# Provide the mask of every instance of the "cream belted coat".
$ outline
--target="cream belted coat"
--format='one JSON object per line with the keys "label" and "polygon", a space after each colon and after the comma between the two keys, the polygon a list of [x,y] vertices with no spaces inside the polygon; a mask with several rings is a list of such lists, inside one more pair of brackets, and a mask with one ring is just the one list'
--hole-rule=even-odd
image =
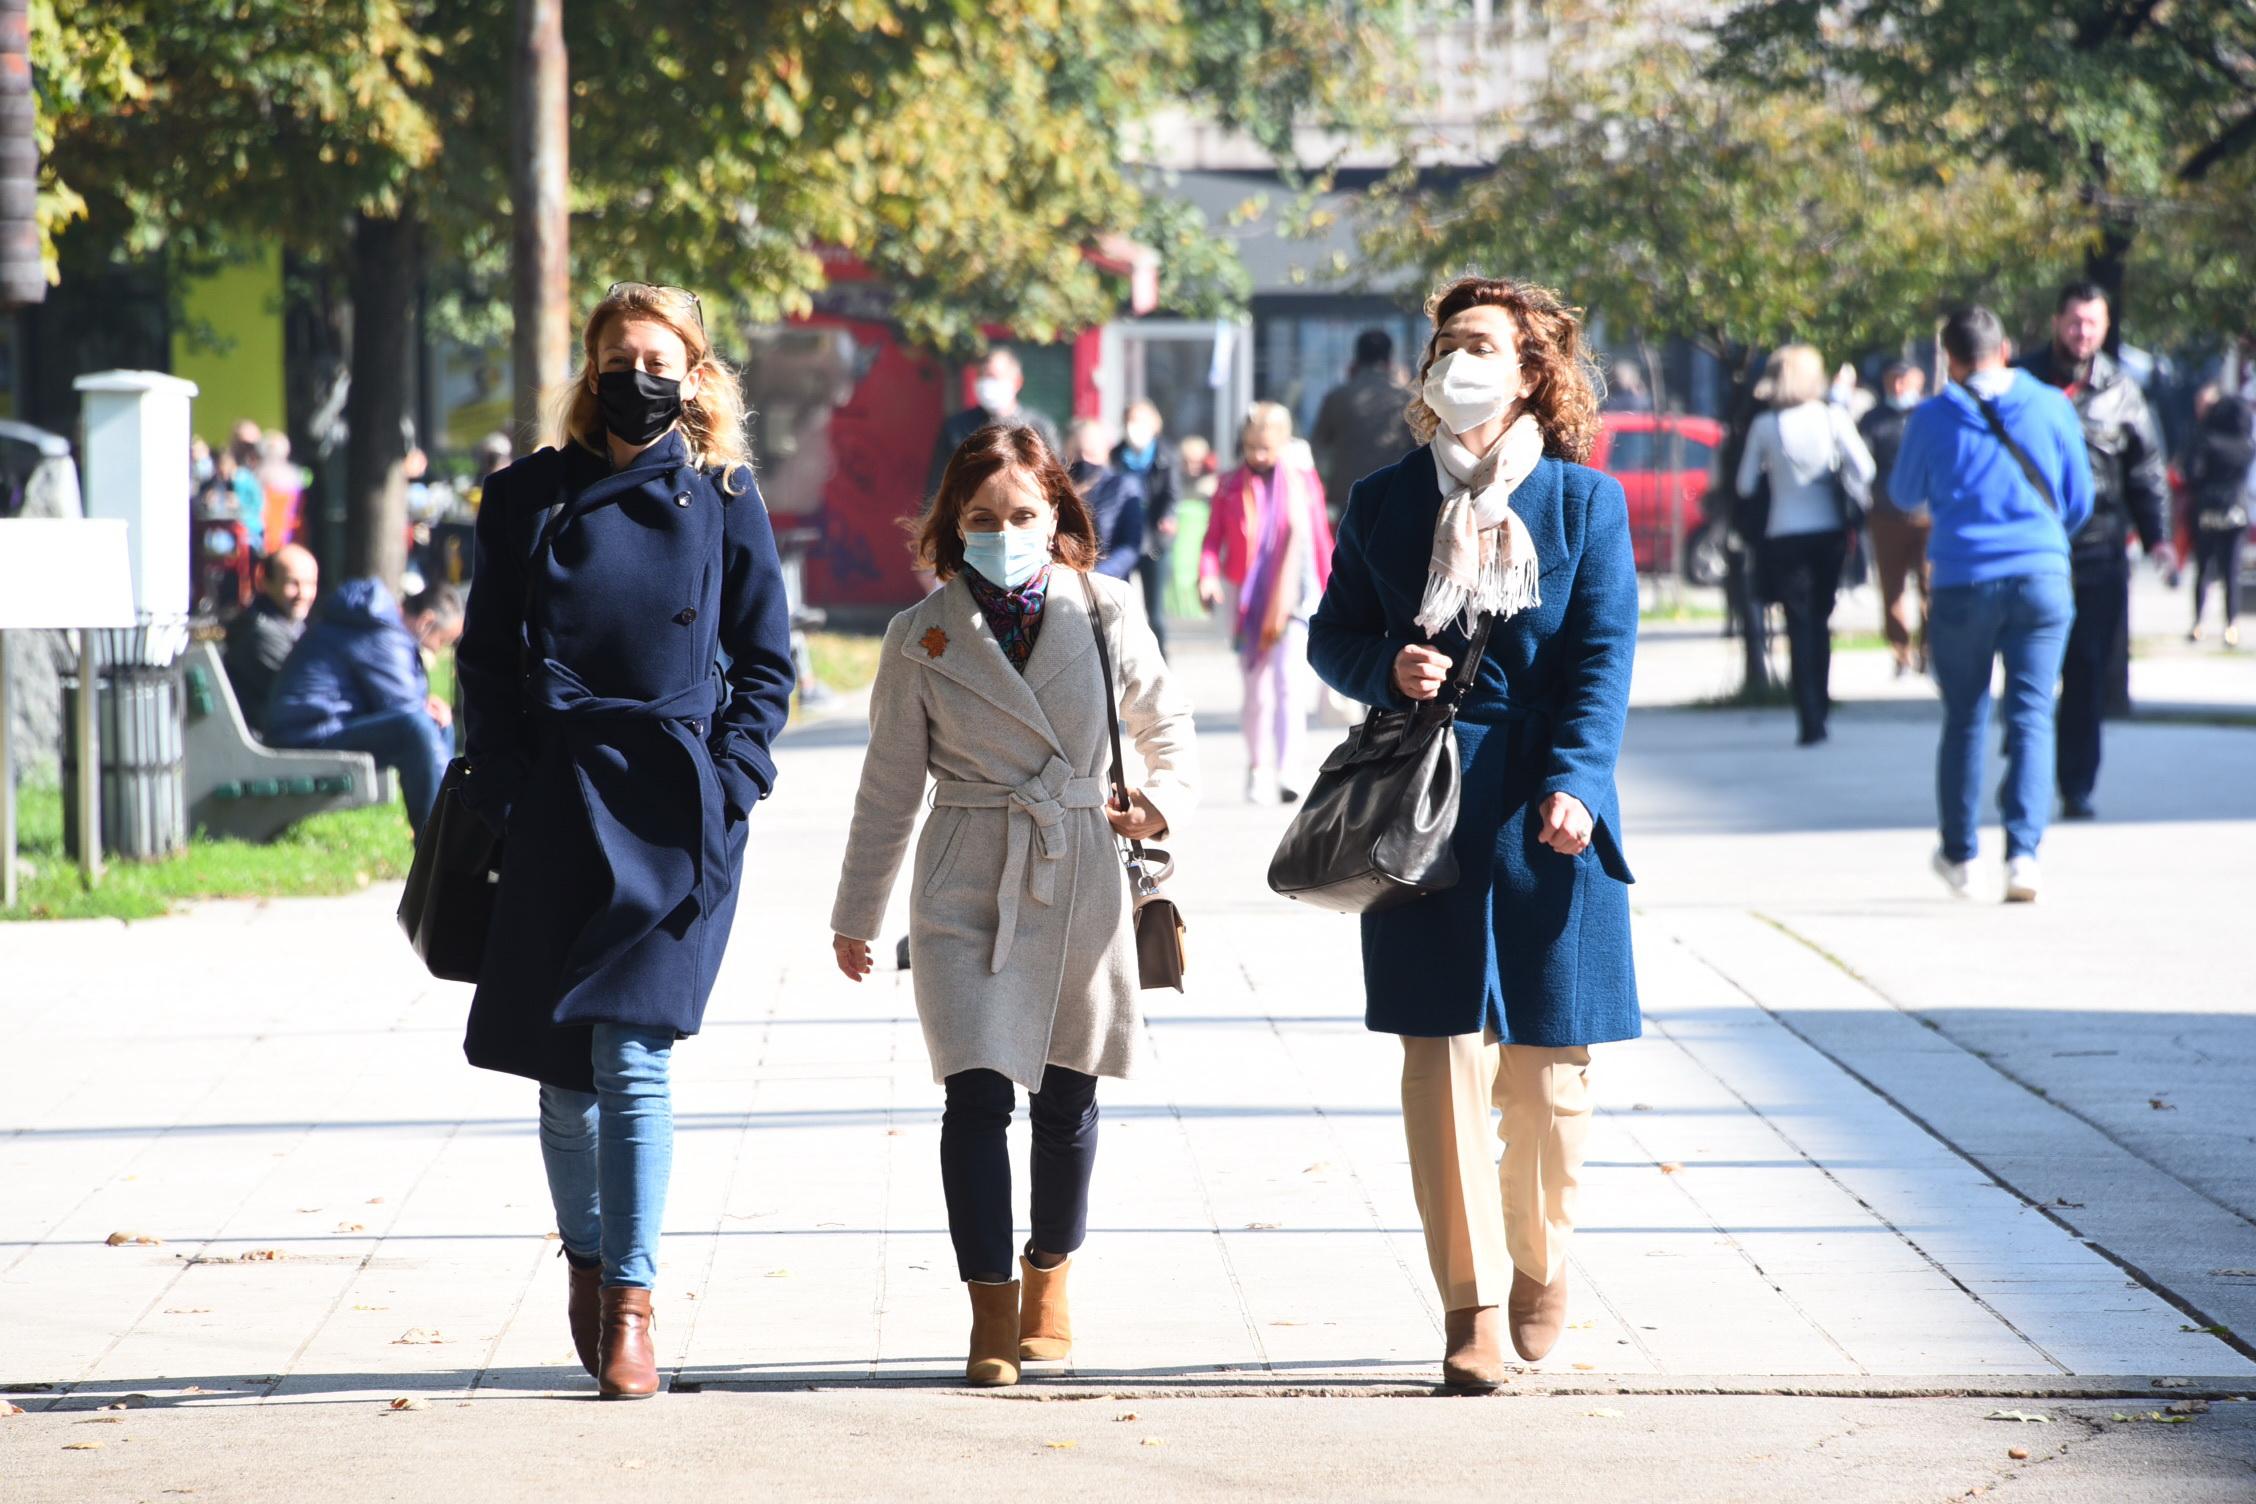
{"label": "cream belted coat", "polygon": [[[1034,1091],[1050,1062],[1096,1076],[1130,1075],[1137,1048],[1139,987],[1125,875],[1104,812],[1111,756],[1103,676],[1079,576],[1055,569],[1035,647],[1023,675],[1010,664],[960,577],[890,623],[871,698],[871,733],[832,922],[838,935],[877,942],[887,906],[930,777],[932,810],[918,839],[909,895],[912,980],[936,1082],[966,1069],[989,1068]],[[1195,753],[1189,703],[1172,685],[1136,593],[1120,581],[1092,576],[1113,662],[1128,778],[1178,831],[1194,793]]]}

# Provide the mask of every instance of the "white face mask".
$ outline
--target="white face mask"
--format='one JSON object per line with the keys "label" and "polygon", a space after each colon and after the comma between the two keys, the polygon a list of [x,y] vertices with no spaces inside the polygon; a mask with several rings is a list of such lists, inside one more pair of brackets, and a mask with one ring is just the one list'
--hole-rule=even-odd
{"label": "white face mask", "polygon": [[994,376],[982,376],[975,383],[975,400],[981,408],[993,415],[1006,414],[1015,408],[1017,394],[1005,379]]}
{"label": "white face mask", "polygon": [[1491,355],[1478,355],[1455,349],[1436,361],[1427,374],[1421,394],[1449,432],[1458,435],[1500,417],[1522,396],[1522,379],[1517,356],[1507,351]]}

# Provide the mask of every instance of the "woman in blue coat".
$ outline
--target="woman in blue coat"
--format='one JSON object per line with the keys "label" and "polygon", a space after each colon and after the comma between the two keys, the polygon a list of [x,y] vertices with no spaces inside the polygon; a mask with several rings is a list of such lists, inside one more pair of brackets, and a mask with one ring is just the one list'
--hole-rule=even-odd
{"label": "woman in blue coat", "polygon": [[[1614,768],[1625,718],[1639,603],[1623,489],[1584,464],[1599,428],[1594,378],[1575,312],[1547,288],[1465,277],[1429,300],[1432,328],[1409,421],[1426,445],[1352,487],[1330,583],[1311,625],[1310,658],[1322,679],[1373,707],[1403,708],[1439,693],[1484,613],[1496,620],[1455,727],[1465,776],[1454,846],[1461,872],[1457,886],[1362,920],[1368,1028],[1403,1036],[1403,1108],[1415,1189],[1446,1316],[1445,1376],[1452,1384],[1487,1388],[1502,1380],[1501,1329],[1529,1362],[1549,1352],[1566,1320],[1565,1256],[1590,1105],[1590,1046],[1640,1034]],[[1489,1137],[1492,1106],[1503,1114],[1501,1173]]]}
{"label": "woman in blue coat", "polygon": [[458,657],[467,731],[465,799],[505,837],[499,892],[464,1046],[472,1064],[539,1080],[541,1144],[569,1275],[569,1320],[579,1354],[607,1398],[655,1393],[650,1297],[671,1154],[670,1053],[675,1039],[697,1033],[732,924],[750,811],[774,783],[769,743],[785,723],[794,682],[783,581],[768,518],[746,462],[738,381],[712,354],[694,296],[676,288],[617,284],[591,314],[557,442],[487,479],[478,517],[474,586]]}

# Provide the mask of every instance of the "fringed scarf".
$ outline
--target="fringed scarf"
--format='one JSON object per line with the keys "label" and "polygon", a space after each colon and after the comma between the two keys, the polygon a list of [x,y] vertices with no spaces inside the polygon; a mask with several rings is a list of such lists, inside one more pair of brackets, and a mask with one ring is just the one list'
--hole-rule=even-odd
{"label": "fringed scarf", "polygon": [[1429,579],[1416,622],[1432,636],[1455,621],[1470,636],[1483,613],[1503,619],[1540,604],[1540,565],[1529,529],[1509,506],[1510,497],[1543,457],[1543,433],[1534,415],[1524,413],[1513,422],[1485,456],[1476,456],[1445,429],[1437,432],[1431,444],[1443,497],[1429,567]]}

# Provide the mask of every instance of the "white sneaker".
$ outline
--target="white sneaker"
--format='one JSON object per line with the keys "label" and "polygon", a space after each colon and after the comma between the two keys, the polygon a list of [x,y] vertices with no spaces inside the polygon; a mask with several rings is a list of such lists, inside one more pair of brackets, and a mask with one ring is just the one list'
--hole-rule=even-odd
{"label": "white sneaker", "polygon": [[1942,848],[1937,847],[1932,856],[1932,869],[1950,890],[1954,897],[1965,898],[1970,896],[1971,862],[1949,860]]}
{"label": "white sneaker", "polygon": [[2033,856],[2016,856],[2007,859],[2006,870],[2005,901],[2009,903],[2032,903],[2038,900],[2040,875],[2037,859]]}

